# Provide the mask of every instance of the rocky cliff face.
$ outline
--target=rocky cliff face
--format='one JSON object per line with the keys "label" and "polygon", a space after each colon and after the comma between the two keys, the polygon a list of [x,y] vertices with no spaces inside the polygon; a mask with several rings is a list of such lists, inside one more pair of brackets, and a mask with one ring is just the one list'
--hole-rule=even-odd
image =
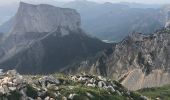
{"label": "rocky cliff face", "polygon": [[11,30],[3,39],[0,50],[0,68],[6,70],[15,68],[22,73],[49,73],[58,71],[63,68],[76,61],[78,61],[94,55],[99,51],[107,48],[110,44],[104,43],[97,39],[87,36],[80,27],[81,23],[80,16],[75,10],[71,9],[64,8],[60,8],[48,5],[40,4],[42,5],[34,5],[23,3],[21,2],[17,13],[14,18],[15,19]]}
{"label": "rocky cliff face", "polygon": [[[87,70],[87,72],[94,73],[106,76],[120,80],[124,86],[126,86],[128,89],[135,90],[142,88],[160,86],[170,83],[169,74],[170,76],[170,69],[169,71],[170,61],[170,30],[168,29],[164,29],[159,31],[158,31],[153,34],[149,35],[145,35],[138,33],[131,34],[131,35],[126,38],[121,42],[116,44],[115,45],[112,49],[109,49],[99,55],[94,59],[86,61],[88,63],[85,63],[82,67],[82,64],[80,65],[81,67],[77,70]],[[86,69],[87,66],[91,66],[87,68]]]}
{"label": "rocky cliff face", "polygon": [[[14,21],[15,19],[14,24],[11,30],[11,33],[14,34],[20,34],[32,32],[39,33],[49,32],[56,31],[58,27],[67,28],[74,32],[76,30],[81,27],[80,26],[81,21],[80,20],[80,16],[75,10],[71,9],[63,8],[59,8],[52,6],[43,4],[37,5],[28,4],[21,2],[17,13],[15,16]],[[62,35],[65,35],[69,32],[65,32],[63,29]]]}

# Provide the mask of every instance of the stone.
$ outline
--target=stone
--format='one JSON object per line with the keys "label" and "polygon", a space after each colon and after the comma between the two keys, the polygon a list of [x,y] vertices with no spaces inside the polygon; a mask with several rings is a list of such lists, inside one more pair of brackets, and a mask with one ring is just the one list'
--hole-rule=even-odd
{"label": "stone", "polygon": [[42,100],[41,97],[39,97],[35,100]]}
{"label": "stone", "polygon": [[71,80],[75,81],[78,80],[76,76],[71,76]]}
{"label": "stone", "polygon": [[10,92],[7,86],[5,85],[1,86],[4,88],[5,94],[8,94]]}
{"label": "stone", "polygon": [[86,81],[90,79],[86,77],[82,77],[82,75],[79,79],[78,77],[78,81],[80,81],[81,82],[82,81]]}
{"label": "stone", "polygon": [[112,86],[108,86],[107,89],[108,91],[115,92],[115,90]]}
{"label": "stone", "polygon": [[60,84],[59,80],[50,75],[51,76],[45,76],[39,79],[40,84],[41,82],[42,87],[46,87],[48,84],[47,83],[58,85]]}
{"label": "stone", "polygon": [[98,83],[98,87],[101,88],[104,86],[106,86],[106,85],[104,81],[99,81]]}
{"label": "stone", "polygon": [[[141,96],[142,99],[145,100],[150,100],[145,96]],[[159,100],[160,100],[160,99],[159,98]]]}
{"label": "stone", "polygon": [[16,70],[10,70],[6,72],[6,75],[10,77],[13,76],[17,75],[18,74]]}
{"label": "stone", "polygon": [[10,91],[14,91],[18,88],[15,87],[8,87]]}
{"label": "stone", "polygon": [[5,91],[3,87],[1,85],[0,87],[0,94],[5,94]]}
{"label": "stone", "polygon": [[35,100],[33,98],[29,97],[28,96],[28,100]]}
{"label": "stone", "polygon": [[50,98],[49,100],[56,100],[54,98]]}
{"label": "stone", "polygon": [[67,100],[67,98],[66,97],[62,97],[62,100]]}
{"label": "stone", "polygon": [[87,92],[86,91],[86,95],[90,98],[94,98],[94,97],[91,93]]}
{"label": "stone", "polygon": [[74,96],[78,95],[76,94],[70,94],[68,98],[69,99],[73,100],[74,98]]}
{"label": "stone", "polygon": [[122,95],[117,89],[116,92],[119,96],[123,96]]}
{"label": "stone", "polygon": [[43,100],[50,100],[50,97],[48,96]]}
{"label": "stone", "polygon": [[48,89],[57,90],[60,88],[54,84],[48,84],[47,87]]}
{"label": "stone", "polygon": [[96,85],[94,84],[90,84],[90,83],[86,85],[89,87],[96,87]]}
{"label": "stone", "polygon": [[103,76],[98,76],[98,79],[104,81],[108,80],[107,79],[102,77]]}
{"label": "stone", "polygon": [[96,81],[94,78],[90,79],[89,83],[90,82],[91,83],[95,83]]}

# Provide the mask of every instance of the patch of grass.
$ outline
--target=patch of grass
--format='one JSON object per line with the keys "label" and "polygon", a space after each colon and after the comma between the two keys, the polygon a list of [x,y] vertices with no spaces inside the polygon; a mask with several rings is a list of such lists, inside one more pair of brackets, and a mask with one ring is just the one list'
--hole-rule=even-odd
{"label": "patch of grass", "polygon": [[[107,91],[103,89],[95,88],[90,88],[81,86],[83,87],[76,86],[78,87],[76,87],[71,90],[67,88],[63,89],[61,92],[63,95],[68,96],[73,93],[77,94],[74,99],[75,100],[87,100],[87,98],[89,98],[91,100],[106,100],[107,97],[107,100],[126,100],[126,98],[122,96],[119,96],[119,95],[115,93],[116,94],[111,94]],[[88,97],[87,95],[86,93],[91,93],[89,94],[93,95],[93,98]]]}
{"label": "patch of grass", "polygon": [[7,96],[8,100],[20,100],[21,96],[21,94],[19,92],[15,91],[14,91],[10,93],[11,94]]}
{"label": "patch of grass", "polygon": [[139,90],[138,92],[141,93],[141,94],[146,96],[152,99],[154,99],[158,97],[159,98],[162,100],[170,100],[170,85],[166,85],[166,86],[155,88],[147,88]]}
{"label": "patch of grass", "polygon": [[35,100],[38,95],[37,92],[34,88],[29,85],[27,85],[27,89],[26,93],[28,96],[34,98]]}

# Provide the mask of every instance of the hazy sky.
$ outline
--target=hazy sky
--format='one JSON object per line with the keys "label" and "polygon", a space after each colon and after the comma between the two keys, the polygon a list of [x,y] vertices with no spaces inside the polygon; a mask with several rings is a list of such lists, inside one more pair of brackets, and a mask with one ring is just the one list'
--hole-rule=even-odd
{"label": "hazy sky", "polygon": [[[170,0],[89,0],[89,1],[104,2],[134,2],[138,3],[153,4],[170,4]],[[6,4],[19,1],[28,1],[26,2],[32,1],[30,0],[0,0],[0,4]],[[33,1],[43,2],[54,1],[61,1],[59,2],[65,1],[63,2],[68,1],[72,1],[74,0],[31,0]]]}

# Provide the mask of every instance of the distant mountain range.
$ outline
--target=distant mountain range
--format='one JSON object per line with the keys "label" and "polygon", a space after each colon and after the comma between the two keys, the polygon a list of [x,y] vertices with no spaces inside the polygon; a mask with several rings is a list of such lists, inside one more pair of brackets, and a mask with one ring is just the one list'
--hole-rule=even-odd
{"label": "distant mountain range", "polygon": [[[128,3],[124,2],[120,3],[111,3],[107,2],[102,4],[85,0],[75,0],[77,1],[73,1],[66,3],[53,3],[53,5],[66,8],[71,8],[75,9],[80,13],[82,21],[82,28],[89,34],[102,40],[116,41],[120,41],[130,33],[135,32],[139,32],[147,34],[154,32],[156,30],[161,28],[165,26],[166,13],[162,14],[162,9],[160,5],[149,5],[134,3]],[[11,22],[8,21],[6,25],[6,23],[1,26],[0,29],[1,32],[5,33],[10,30],[8,30],[11,23]]]}
{"label": "distant mountain range", "polygon": [[159,29],[165,25],[164,20],[164,14],[163,16],[160,10],[163,8],[155,7],[150,6],[145,6],[141,4],[141,6],[137,6],[140,4],[126,3],[119,3],[115,4],[107,2],[103,4],[99,4],[94,2],[87,1],[82,0],[84,1],[76,1],[70,2],[64,5],[63,7],[73,8],[77,10],[80,14],[82,17],[82,25],[85,30],[90,34],[103,40],[118,41],[122,40],[125,37],[130,33],[135,32],[139,32],[147,34],[151,33],[158,29]]}

